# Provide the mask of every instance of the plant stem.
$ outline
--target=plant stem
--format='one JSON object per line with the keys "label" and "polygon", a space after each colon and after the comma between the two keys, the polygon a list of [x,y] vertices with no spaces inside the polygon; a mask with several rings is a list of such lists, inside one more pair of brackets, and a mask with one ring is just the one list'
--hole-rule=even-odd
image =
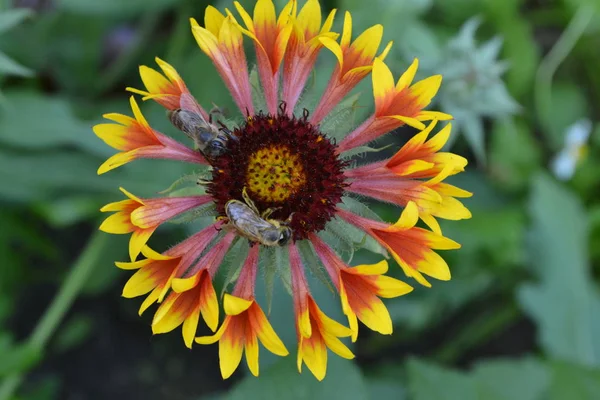
{"label": "plant stem", "polygon": [[[537,114],[540,121],[544,121],[544,117],[548,115],[551,111],[552,103],[552,82],[554,74],[560,65],[570,53],[587,28],[595,13],[595,7],[589,3],[584,3],[578,9],[575,15],[571,20],[563,33],[549,52],[540,64],[536,75],[535,96],[535,105]],[[542,128],[546,129],[549,127],[543,126]]]}
{"label": "plant stem", "polygon": [[[87,280],[101,255],[106,250],[106,246],[109,236],[101,232],[96,231],[75,263],[59,290],[59,291],[24,345],[42,349],[46,346],[47,342],[59,326],[63,318],[68,311]],[[0,400],[9,400],[23,379],[23,374],[18,373],[7,376],[0,386]]]}

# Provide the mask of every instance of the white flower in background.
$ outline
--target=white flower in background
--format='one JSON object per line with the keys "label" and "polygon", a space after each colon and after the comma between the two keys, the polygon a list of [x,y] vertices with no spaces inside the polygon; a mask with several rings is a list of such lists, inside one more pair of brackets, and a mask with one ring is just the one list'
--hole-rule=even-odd
{"label": "white flower in background", "polygon": [[576,167],[583,159],[587,153],[587,144],[592,128],[592,122],[588,119],[581,119],[568,127],[565,134],[565,143],[564,148],[553,158],[551,165],[551,170],[558,179],[565,180],[569,180],[574,175]]}

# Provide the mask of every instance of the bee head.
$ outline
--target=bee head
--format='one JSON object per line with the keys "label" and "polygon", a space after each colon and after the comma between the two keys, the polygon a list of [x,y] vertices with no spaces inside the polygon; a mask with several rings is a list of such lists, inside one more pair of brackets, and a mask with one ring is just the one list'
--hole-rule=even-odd
{"label": "bee head", "polygon": [[289,241],[292,235],[292,229],[287,226],[282,226],[280,229],[279,240],[278,238],[277,244],[280,246],[285,246]]}
{"label": "bee head", "polygon": [[221,156],[226,153],[227,149],[224,143],[218,140],[212,140],[210,141],[209,141],[204,151],[205,154],[209,157],[215,158]]}

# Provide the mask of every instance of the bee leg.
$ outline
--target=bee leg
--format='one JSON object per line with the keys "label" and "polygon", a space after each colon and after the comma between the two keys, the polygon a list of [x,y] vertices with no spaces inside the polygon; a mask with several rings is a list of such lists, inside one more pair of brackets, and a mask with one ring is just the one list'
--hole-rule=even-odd
{"label": "bee leg", "polygon": [[289,225],[292,221],[293,215],[294,213],[292,212],[284,222],[285,225]]}
{"label": "bee leg", "polygon": [[224,115],[224,112],[222,108],[218,106],[214,103],[213,104],[212,102],[213,106],[209,112],[209,115]]}
{"label": "bee leg", "polygon": [[196,183],[199,185],[201,185],[205,186],[211,183],[211,180],[203,179],[204,178],[199,178]]}
{"label": "bee leg", "polygon": [[217,222],[221,221],[225,221],[227,223],[222,224],[219,228],[215,227],[215,229],[219,232],[223,230],[227,232],[230,232],[235,229],[230,223],[230,222],[227,216],[217,216],[216,219]]}
{"label": "bee leg", "polygon": [[243,187],[242,194],[242,196],[247,205],[257,214],[255,215],[260,215],[260,213],[257,208],[255,204],[249,196],[247,192],[246,187]]}
{"label": "bee leg", "polygon": [[213,102],[213,107],[209,112],[209,123],[212,123],[214,115],[215,116],[223,116],[224,114],[222,109],[215,104]]}
{"label": "bee leg", "polygon": [[261,216],[262,218],[266,220],[267,219],[271,216],[272,213],[282,208],[283,207],[275,207],[273,208],[269,208],[264,211]]}
{"label": "bee leg", "polygon": [[222,127],[218,129],[223,132],[229,141],[230,140],[237,141],[239,140],[237,136],[233,135],[233,134],[229,128],[224,124],[220,121],[217,121],[217,123]]}
{"label": "bee leg", "polygon": [[238,137],[234,135],[233,134],[229,129],[225,128],[224,131],[224,132],[228,138],[229,139],[237,142],[238,141],[239,141]]}

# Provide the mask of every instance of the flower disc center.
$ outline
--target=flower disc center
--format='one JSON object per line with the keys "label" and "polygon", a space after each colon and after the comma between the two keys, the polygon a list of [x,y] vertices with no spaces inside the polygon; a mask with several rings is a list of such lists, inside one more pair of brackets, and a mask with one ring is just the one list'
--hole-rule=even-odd
{"label": "flower disc center", "polygon": [[261,149],[250,155],[247,170],[247,178],[248,188],[254,195],[257,199],[268,202],[272,202],[285,201],[306,184],[306,176],[299,155],[292,153],[288,146],[282,145],[272,145]]}
{"label": "flower disc center", "polygon": [[335,215],[337,205],[341,200],[346,186],[343,171],[346,162],[338,158],[335,145],[314,126],[309,122],[307,112],[301,117],[289,116],[283,105],[277,115],[259,113],[249,118],[233,132],[236,139],[228,141],[226,153],[213,160],[213,175],[206,191],[214,198],[218,214],[225,216],[226,203],[233,199],[244,201],[243,190],[261,213],[269,209],[273,211],[270,218],[284,222],[292,229],[294,241],[307,238],[310,233],[323,230],[328,221]]}

